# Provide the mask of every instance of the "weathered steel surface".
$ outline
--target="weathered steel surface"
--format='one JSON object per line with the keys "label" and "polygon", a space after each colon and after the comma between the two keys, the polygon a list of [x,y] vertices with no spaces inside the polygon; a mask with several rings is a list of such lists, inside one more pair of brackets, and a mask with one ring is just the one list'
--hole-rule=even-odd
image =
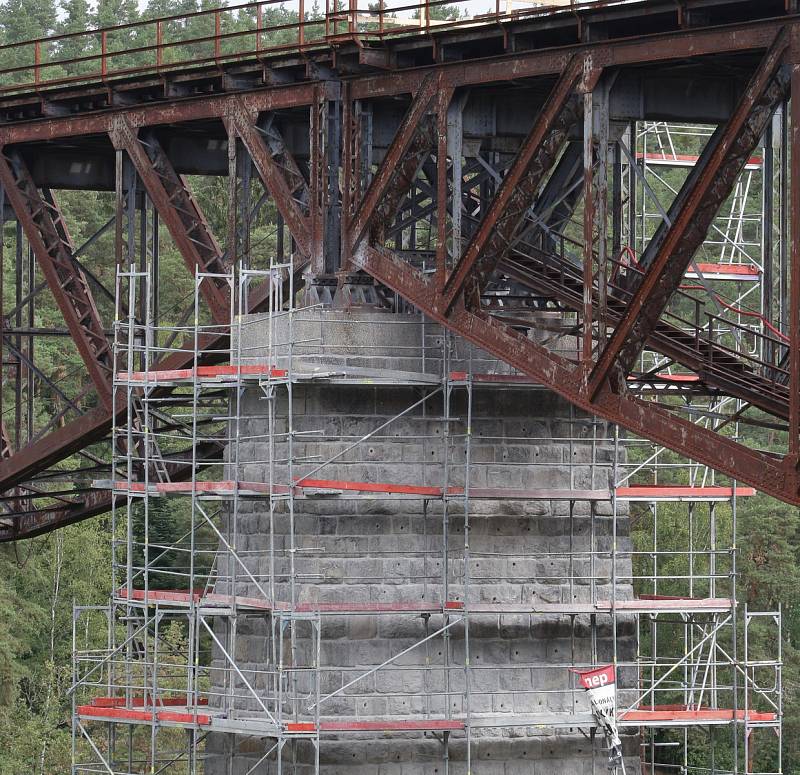
{"label": "weathered steel surface", "polygon": [[113,369],[112,350],[85,275],[73,259],[73,248],[62,216],[54,200],[47,202],[35,185],[23,158],[15,151],[6,150],[0,154],[0,181],[13,207],[36,257],[40,268],[62,314],[90,377],[104,406],[109,409],[111,405],[111,388]]}
{"label": "weathered steel surface", "polygon": [[[226,270],[221,251],[189,189],[187,181],[176,173],[154,134],[148,134],[146,139],[139,137],[136,128],[123,116],[118,115],[109,134],[115,147],[126,152],[151,199],[168,229],[190,272],[199,272],[223,274]],[[215,321],[224,324],[230,322],[230,308],[224,278],[217,281],[212,278],[201,285],[201,292],[205,297]]]}
{"label": "weathered steel surface", "polygon": [[582,114],[583,97],[575,92],[587,64],[580,56],[574,56],[553,89],[528,136],[523,143],[513,164],[506,174],[478,229],[445,284],[444,299],[445,310],[450,308],[457,297],[463,292],[467,306],[477,309],[481,291],[505,253],[509,250],[544,179],[556,162],[571,129],[579,120]]}
{"label": "weathered steel surface", "polygon": [[387,223],[394,217],[401,198],[407,193],[423,160],[430,152],[435,142],[433,125],[429,113],[434,102],[438,81],[434,74],[428,74],[422,82],[386,154],[353,218],[348,230],[351,249],[355,249],[368,234],[371,228],[376,231],[375,237],[377,241],[382,241]]}
{"label": "weathered steel surface", "polygon": [[[798,61],[799,16],[771,17],[756,4],[732,0],[686,0],[707,13],[708,26],[692,30],[673,2],[658,0],[608,7],[588,4],[581,12],[464,22],[395,35],[378,33],[365,48],[353,25],[350,37],[275,50],[244,51],[169,69],[163,63],[117,78],[109,58],[99,58],[102,78],[57,82],[39,67],[37,89],[0,90],[0,176],[5,194],[1,205],[12,205],[103,404],[11,453],[8,433],[0,463],[0,490],[6,492],[107,435],[112,423],[110,349],[84,273],[74,259],[65,224],[25,166],[43,150],[69,161],[86,152],[104,171],[90,180],[109,191],[116,157],[126,153],[190,271],[222,272],[228,265],[180,171],[197,174],[179,163],[181,138],[204,136],[238,143],[272,199],[281,232],[284,223],[293,237],[295,264],[327,277],[357,268],[377,279],[380,295],[391,289],[422,311],[583,408],[792,503],[800,503],[796,463],[800,450],[800,324],[793,290],[789,355],[771,370],[732,360],[713,366],[721,351],[714,343],[694,349],[657,326],[693,255],[775,108],[785,98],[789,76],[783,66]],[[713,115],[730,116],[700,164],[671,225],[652,245],[645,274],[630,303],[597,285],[606,266],[584,245],[576,279],[561,269],[531,280],[538,267],[513,262],[509,249],[529,227],[525,222],[568,140],[580,142],[581,117],[599,72],[633,79],[653,63],[674,80],[723,71],[752,76],[746,89],[734,89]],[[763,454],[630,395],[608,379],[617,369],[624,376],[644,344],[656,348],[656,342],[722,394],[752,401],[780,423],[788,417],[790,454],[784,459]],[[496,311],[529,308],[530,298],[513,296],[480,300],[488,280],[499,276],[559,309],[571,307],[598,326],[584,325],[584,359],[607,325],[613,331],[593,373],[535,343]],[[102,511],[110,502],[76,492],[75,504],[20,516],[18,536],[33,534]],[[591,141],[584,142],[586,223],[596,225],[604,209],[594,198],[608,190],[603,168],[591,169]],[[481,114],[481,100],[528,89],[517,116]],[[800,136],[793,130],[791,222],[795,238],[800,220]],[[226,289],[204,282],[205,299],[216,322],[230,320]],[[407,234],[418,226],[434,239],[435,278],[414,268],[430,258]],[[792,239],[792,290],[800,283],[799,239]],[[478,106],[463,126],[450,112],[474,99]],[[226,174],[219,158],[209,151],[206,174]],[[543,48],[544,31],[558,28],[560,45]],[[776,388],[760,402],[757,393],[771,379]],[[631,24],[640,24],[649,34],[630,38]],[[257,306],[267,293],[259,287],[250,299]],[[171,357],[171,367],[188,361],[188,354]],[[602,25],[603,38],[591,34],[593,24]]]}
{"label": "weathered steel surface", "polygon": [[731,193],[740,173],[751,156],[778,104],[785,98],[790,76],[782,66],[782,60],[789,41],[785,31],[781,30],[754,74],[737,108],[720,134],[711,139],[699,162],[701,168],[690,190],[627,308],[626,312],[600,356],[590,379],[589,393],[595,395],[607,379],[612,379],[615,391],[624,390],[624,381],[634,362],[680,284],[695,253],[703,242],[720,207]]}
{"label": "weathered steel surface", "polygon": [[231,112],[229,137],[239,137],[243,142],[264,185],[271,195],[297,244],[301,255],[309,257],[311,248],[311,226],[308,211],[311,196],[308,185],[276,127],[260,128],[244,108]]}
{"label": "weathered steel surface", "polygon": [[362,250],[355,261],[359,266],[404,297],[432,318],[553,390],[580,408],[616,423],[638,435],[652,440],[788,502],[800,503],[800,479],[796,470],[779,458],[749,449],[740,443],[679,417],[663,408],[630,396],[603,391],[594,400],[589,397],[578,371],[566,361],[517,331],[510,325],[483,313],[457,308],[447,317],[438,312],[438,293],[433,283],[387,249],[372,246]]}

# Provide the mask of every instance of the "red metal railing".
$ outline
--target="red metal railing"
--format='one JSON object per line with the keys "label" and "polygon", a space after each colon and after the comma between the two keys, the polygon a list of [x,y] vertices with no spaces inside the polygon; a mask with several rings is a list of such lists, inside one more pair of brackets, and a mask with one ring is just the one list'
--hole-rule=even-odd
{"label": "red metal railing", "polygon": [[481,14],[467,13],[474,0],[428,0],[409,4],[399,0],[380,0],[366,8],[358,6],[358,0],[326,0],[325,13],[316,15],[308,9],[308,0],[265,0],[32,40],[0,46],[0,94],[29,91],[47,87],[85,82],[114,80],[190,67],[200,67],[331,45],[350,39],[378,43],[385,38],[470,26],[495,24],[500,21],[621,3],[628,0],[488,0],[493,9]]}

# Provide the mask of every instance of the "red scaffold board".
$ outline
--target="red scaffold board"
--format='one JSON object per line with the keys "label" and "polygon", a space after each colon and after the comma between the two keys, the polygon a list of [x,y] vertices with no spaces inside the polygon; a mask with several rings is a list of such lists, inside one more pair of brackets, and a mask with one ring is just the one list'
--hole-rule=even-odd
{"label": "red scaffold board", "polygon": [[697,263],[697,268],[701,274],[699,274],[691,268],[686,272],[685,277],[691,279],[698,279],[700,275],[714,280],[753,281],[759,280],[761,273],[757,266],[750,264],[731,264]]}
{"label": "red scaffold board", "polygon": [[[671,164],[677,166],[691,166],[695,164],[699,161],[699,156],[695,155],[661,153],[653,152],[647,153],[637,152],[636,159],[655,164]],[[760,167],[762,163],[761,157],[757,156],[751,156],[746,163],[746,167],[751,169]]]}
{"label": "red scaffold board", "polygon": [[[445,602],[418,600],[417,601],[333,602],[301,602],[295,605],[295,611],[302,613],[343,614],[374,614],[413,613],[425,614],[464,611],[464,605],[462,601],[453,600]],[[239,607],[246,609],[289,611],[291,605],[287,602],[278,602],[273,605],[268,601],[261,598],[225,595],[213,593],[204,594],[202,590],[195,590],[193,594],[180,590],[152,590],[134,589],[129,592],[124,588],[117,590],[117,597],[148,604],[171,603],[187,605],[192,601],[199,606],[231,606],[235,604]]]}
{"label": "red scaffold board", "polygon": [[[114,708],[125,707],[126,701],[124,697],[97,697],[92,699],[90,705],[99,708]],[[159,698],[156,703],[157,707],[187,707],[187,696],[177,696],[175,697],[169,697]],[[130,698],[129,704],[133,707],[137,707],[152,706],[151,698],[139,697]],[[197,705],[208,705],[207,698],[198,698]]]}
{"label": "red scaffold board", "polygon": [[198,726],[208,726],[211,722],[211,716],[207,714],[188,711],[184,712],[161,710],[137,710],[125,707],[121,708],[117,707],[108,708],[104,707],[96,707],[92,705],[84,705],[77,708],[77,713],[79,717],[91,718],[101,720],[125,722],[168,722]]}
{"label": "red scaffold board", "polygon": [[[397,732],[420,731],[457,731],[465,729],[465,724],[461,721],[445,719],[422,719],[416,720],[399,720],[341,721],[321,722],[319,726],[320,733],[367,732]],[[286,725],[286,732],[301,734],[315,733],[317,727],[311,722],[291,722]]]}
{"label": "red scaffold board", "polygon": [[265,610],[272,610],[272,606],[269,601],[256,597],[234,596],[211,593],[204,594],[204,590],[196,590],[190,595],[188,591],[178,590],[155,590],[133,589],[130,593],[124,588],[117,590],[117,597],[147,603],[179,603],[186,606],[192,601],[198,605],[229,607],[235,605],[242,608]]}
{"label": "red scaffold board", "polygon": [[[693,374],[679,374],[657,373],[652,380],[657,381],[661,381],[669,383],[696,383],[700,381],[699,375]],[[650,378],[638,377],[629,375],[628,380],[634,382],[642,382],[646,383],[650,381]]]}
{"label": "red scaffold board", "polygon": [[[619,499],[662,499],[667,500],[675,498],[695,499],[726,499],[733,496],[735,490],[731,487],[713,486],[700,487],[688,485],[637,485],[617,488],[616,494]],[[739,497],[755,496],[756,491],[753,487],[736,487],[735,494]]]}
{"label": "red scaffold board", "polygon": [[[317,479],[297,477],[294,486],[273,484],[271,490],[272,495],[286,495],[293,491],[304,497],[314,497],[315,492],[321,495],[364,494],[377,494],[426,498],[460,497],[466,495],[462,486],[449,486],[446,491],[441,486]],[[232,497],[237,494],[243,497],[269,496],[270,486],[261,482],[239,481],[166,482],[143,483],[103,480],[94,483],[97,488],[113,487],[114,491],[158,495],[189,495],[193,493],[207,497]],[[469,487],[469,497],[475,499],[506,500],[610,500],[610,490],[541,489],[526,489],[479,487]]]}
{"label": "red scaffold board", "polygon": [[267,365],[218,365],[216,366],[202,366],[194,368],[169,370],[155,370],[131,372],[117,372],[117,379],[122,381],[139,382],[151,382],[202,379],[223,379],[240,377],[268,377],[278,379],[286,378],[288,371]]}
{"label": "red scaffold board", "polygon": [[705,722],[723,722],[736,720],[741,721],[745,719],[755,722],[768,722],[777,720],[777,714],[768,712],[760,712],[751,710],[747,713],[743,710],[734,711],[730,709],[704,709],[694,710],[678,709],[668,706],[656,706],[652,709],[643,708],[625,712],[620,715],[619,720],[625,722],[640,722],[644,723],[661,722],[684,722],[701,724]]}

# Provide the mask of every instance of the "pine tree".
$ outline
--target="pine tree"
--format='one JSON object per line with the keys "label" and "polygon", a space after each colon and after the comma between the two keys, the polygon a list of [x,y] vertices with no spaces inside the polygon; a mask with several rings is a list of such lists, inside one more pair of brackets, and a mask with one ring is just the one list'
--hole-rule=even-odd
{"label": "pine tree", "polygon": [[[148,56],[147,52],[140,54],[130,54],[131,50],[145,43],[137,40],[137,29],[124,28],[109,32],[107,36],[107,50],[110,55],[107,61],[107,69],[110,73],[124,69],[153,64],[154,56]],[[104,28],[132,24],[139,20],[138,6],[136,0],[98,0],[95,12],[91,15],[92,27]]]}
{"label": "pine tree", "polygon": [[[58,26],[58,33],[62,35],[70,33],[84,33],[92,27],[90,9],[87,0],[66,0],[63,7],[65,14],[63,19]],[[87,56],[97,52],[98,47],[94,36],[84,34],[68,38],[59,42],[58,58],[63,60],[74,59]],[[92,63],[85,63],[64,67],[69,74],[85,72],[94,67]]]}
{"label": "pine tree", "polygon": [[[0,40],[5,44],[23,42],[45,37],[53,32],[56,19],[56,6],[54,0],[6,0],[0,7]],[[0,52],[0,68],[5,69],[24,67],[29,69],[4,74],[4,81],[9,82],[32,82],[34,78],[33,65],[35,61],[35,46],[31,44]],[[40,51],[42,61],[47,61],[49,52],[46,44],[41,46]]]}
{"label": "pine tree", "polygon": [[2,34],[4,43],[22,42],[44,37],[52,33],[55,28],[57,15],[55,0],[6,0],[0,7],[0,30]]}

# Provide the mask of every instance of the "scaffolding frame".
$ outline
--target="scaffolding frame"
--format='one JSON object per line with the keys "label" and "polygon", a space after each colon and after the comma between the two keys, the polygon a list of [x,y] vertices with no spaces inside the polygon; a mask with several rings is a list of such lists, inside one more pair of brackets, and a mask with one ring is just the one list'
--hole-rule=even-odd
{"label": "scaffolding frame", "polygon": [[[636,678],[619,689],[617,725],[642,734],[642,766],[655,773],[664,729],[681,736],[682,772],[694,772],[690,751],[694,730],[730,730],[734,755],[731,772],[751,773],[755,733],[765,728],[780,733],[781,659],[751,659],[750,629],[756,620],[773,621],[780,631],[780,612],[739,612],[736,607],[735,531],[737,498],[753,492],[693,477],[687,486],[659,486],[658,475],[669,469],[654,450],[650,462],[621,463],[627,440],[603,434],[604,423],[570,413],[566,426],[592,429],[588,443],[573,432],[561,439],[570,449],[568,488],[520,491],[471,485],[472,473],[484,464],[472,458],[473,398],[476,391],[536,390],[528,381],[500,366],[489,372],[453,368],[454,338],[442,330],[438,350],[427,349],[431,324],[409,315],[392,323],[421,329],[424,372],[402,379],[375,368],[323,369],[328,354],[321,349],[298,369],[296,352],[315,343],[297,339],[294,326],[318,313],[319,305],[296,307],[291,262],[225,275],[196,274],[194,324],[178,327],[155,325],[150,313],[149,271],[119,271],[115,390],[124,396],[128,415],[114,430],[113,480],[98,483],[118,496],[111,521],[114,544],[113,596],[108,606],[76,606],[73,621],[73,773],[199,772],[208,753],[204,744],[211,731],[228,735],[230,760],[237,755],[236,742],[256,735],[273,741],[249,769],[271,766],[279,773],[298,771],[298,740],[312,747],[314,772],[320,772],[320,746],[342,735],[421,735],[439,740],[444,772],[451,772],[451,743],[460,740],[469,771],[475,732],[537,726],[587,730],[598,767],[604,766],[593,720],[570,671],[610,661],[621,676],[633,671]],[[422,552],[423,599],[385,604],[307,602],[297,592],[308,580],[299,569],[295,507],[303,500],[321,498],[421,501],[427,530],[429,513],[441,508],[439,574],[427,543]],[[572,603],[500,604],[472,600],[475,566],[483,558],[470,547],[471,511],[479,499],[565,501],[570,523],[568,550],[535,558],[562,561]],[[476,712],[476,702],[516,692],[476,688],[482,672],[514,669],[506,664],[479,667],[470,661],[470,620],[557,615],[570,618],[571,655],[575,653],[575,619],[587,616],[591,631],[590,660],[522,664],[527,671],[560,669],[566,679],[560,687],[536,690],[541,697],[570,698],[572,713]],[[441,478],[436,484],[323,479],[327,467],[434,397],[441,398]],[[296,387],[312,384],[414,385],[423,396],[357,436],[337,438],[337,452],[309,459],[296,452],[296,439],[326,434],[293,425]],[[353,667],[321,665],[323,633],[330,622],[345,617],[422,617],[426,636],[378,664]],[[423,691],[394,692],[396,698],[420,699],[421,713],[345,719],[323,712],[333,698],[369,702],[368,678],[406,671],[400,660],[412,651],[426,649]],[[234,314],[228,327],[203,322],[201,284],[225,279],[236,311],[244,309],[253,283],[269,283],[266,317],[269,340],[251,352],[242,343],[250,319]],[[248,554],[239,548],[239,532],[246,502],[267,508],[269,551],[266,573],[253,572]],[[266,406],[268,461],[245,459],[241,447],[250,440],[241,401],[256,390]],[[620,549],[619,525],[635,502],[643,502],[652,519],[653,550]],[[240,624],[261,620],[271,643],[262,670],[246,667],[236,655]],[[657,545],[659,511],[665,501],[687,511],[689,546],[667,550]],[[189,511],[188,532],[169,545],[150,540],[158,505],[182,503]],[[161,356],[182,347],[192,347],[195,366],[177,373],[152,369]],[[228,449],[223,465],[205,466],[195,453],[198,445],[212,440]],[[229,343],[218,352],[222,365],[200,366],[201,342],[220,335]],[[620,656],[621,630],[635,619],[639,651],[630,660]],[[589,518],[590,551],[576,549],[575,523],[583,509]],[[589,489],[579,489],[577,459],[588,446]],[[463,542],[459,556],[451,545],[451,515],[460,513]],[[81,648],[82,641],[106,624],[106,649]],[[596,485],[609,472],[598,453],[605,442],[614,448],[611,483]],[[190,481],[169,480],[173,462],[192,462]],[[245,465],[267,463],[266,482],[245,477]],[[455,396],[464,400],[463,432],[456,433]],[[663,567],[684,558],[689,571],[681,578]],[[443,665],[432,665],[427,649],[442,643]],[[279,549],[278,519],[288,522],[286,551]],[[630,598],[630,585],[649,585],[652,593]],[[597,527],[604,518],[612,523],[605,545]],[[634,572],[641,557],[651,558],[651,572]],[[717,511],[724,505],[732,515],[723,530]],[[182,570],[164,561],[177,555],[187,561]],[[307,665],[302,662],[302,644],[313,643]],[[146,762],[135,758],[148,735]],[[578,602],[578,586],[588,587],[588,600]],[[339,676],[338,689],[325,691],[332,677]],[[427,597],[438,584],[440,600]],[[662,646],[678,641],[678,653]],[[453,647],[456,631],[464,649]]]}

